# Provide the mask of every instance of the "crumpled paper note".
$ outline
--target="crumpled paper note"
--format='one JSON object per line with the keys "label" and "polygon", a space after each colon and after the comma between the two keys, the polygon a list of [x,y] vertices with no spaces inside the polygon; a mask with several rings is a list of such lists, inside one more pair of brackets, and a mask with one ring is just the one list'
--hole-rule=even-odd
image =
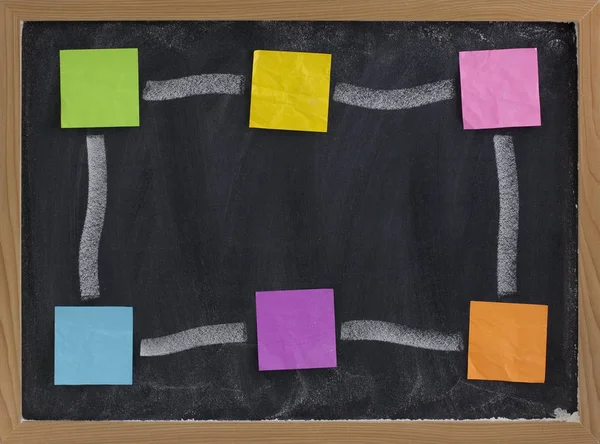
{"label": "crumpled paper note", "polygon": [[331,63],[331,54],[256,50],[254,54],[251,95],[250,118],[250,128],[258,128],[321,132],[327,132]]}
{"label": "crumpled paper note", "polygon": [[468,380],[487,380],[532,383],[543,383],[545,379],[548,305],[472,301],[470,307],[468,362]]}
{"label": "crumpled paper note", "polygon": [[332,368],[337,366],[334,297],[334,289],[309,289],[305,290],[256,291],[256,313],[258,348],[259,371],[324,368]]}
{"label": "crumpled paper note", "polygon": [[541,118],[539,90],[537,48],[509,49],[477,51],[463,51],[459,53],[460,78],[463,122],[464,129],[476,129],[518,127],[541,126]]}

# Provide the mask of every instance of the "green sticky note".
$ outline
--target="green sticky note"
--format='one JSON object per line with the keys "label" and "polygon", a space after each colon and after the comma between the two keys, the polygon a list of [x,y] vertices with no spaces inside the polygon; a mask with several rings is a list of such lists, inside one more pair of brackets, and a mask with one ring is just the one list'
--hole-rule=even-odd
{"label": "green sticky note", "polygon": [[138,68],[138,48],[118,49],[60,50],[60,59],[61,128],[139,127],[139,91]]}

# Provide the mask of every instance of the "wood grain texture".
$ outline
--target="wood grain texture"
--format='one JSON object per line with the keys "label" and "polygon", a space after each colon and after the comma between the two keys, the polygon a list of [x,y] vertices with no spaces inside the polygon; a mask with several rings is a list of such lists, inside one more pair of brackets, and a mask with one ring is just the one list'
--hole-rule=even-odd
{"label": "wood grain texture", "polygon": [[183,444],[204,442],[217,443],[310,443],[314,442],[360,444],[372,442],[381,444],[406,442],[439,444],[453,443],[476,444],[496,442],[521,444],[532,443],[567,443],[588,444],[596,442],[579,423],[535,422],[515,422],[508,424],[489,422],[402,422],[378,421],[360,422],[339,422],[232,422],[186,423],[168,422],[24,422],[10,437],[7,444],[44,443],[52,444],[111,443],[161,443],[170,442]]}
{"label": "wood grain texture", "polygon": [[333,1],[311,0],[294,1],[284,0],[149,0],[145,1],[135,0],[14,0],[6,3],[24,20],[195,20],[199,19],[212,20],[216,19],[247,20],[257,19],[312,20],[457,20],[465,21],[486,20],[549,21],[577,21],[593,7],[595,0],[567,0],[563,1],[547,0],[419,0],[402,1],[394,0],[371,0],[367,2],[358,0]]}
{"label": "wood grain texture", "polygon": [[600,101],[600,4],[581,20],[579,30],[580,105],[579,126],[579,306],[579,376],[580,410],[583,424],[600,441],[600,267]]}
{"label": "wood grain texture", "polygon": [[20,329],[20,243],[21,236],[20,223],[20,85],[18,26],[15,15],[0,4],[0,76],[0,267],[0,442],[20,423],[21,413],[21,381],[20,364],[21,360]]}
{"label": "wood grain texture", "polygon": [[[600,260],[600,7],[589,12],[596,0],[555,1],[551,0],[497,0],[491,4],[488,0],[410,0],[399,2],[386,0],[325,2],[318,0],[303,0],[298,2],[258,0],[205,1],[181,0],[29,0],[0,1],[0,443],[34,443],[195,442],[369,442],[478,443],[482,442],[525,443],[590,443],[596,441],[585,429],[600,437],[600,271],[596,266]],[[580,389],[582,425],[575,423],[538,422],[301,422],[218,423],[212,422],[183,423],[139,422],[21,422],[20,334],[20,105],[19,22],[30,20],[110,20],[278,19],[399,20],[521,20],[580,21],[580,167],[579,190]]]}

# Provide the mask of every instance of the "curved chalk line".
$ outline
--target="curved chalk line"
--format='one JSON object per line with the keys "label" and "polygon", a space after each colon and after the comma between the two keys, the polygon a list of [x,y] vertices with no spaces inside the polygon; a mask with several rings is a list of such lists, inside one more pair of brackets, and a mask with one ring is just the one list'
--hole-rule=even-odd
{"label": "curved chalk line", "polygon": [[86,139],[88,162],[88,192],[87,207],[84,225],[80,241],[79,256],[79,272],[81,297],[83,301],[100,297],[98,271],[98,259],[99,247],[105,216],[107,196],[107,174],[105,144],[103,135],[90,135]]}
{"label": "curved chalk line", "polygon": [[516,161],[512,136],[496,135],[493,138],[498,178],[499,196],[499,219],[497,259],[497,291],[500,296],[517,292],[517,253],[519,218],[519,197]]}
{"label": "curved chalk line", "polygon": [[386,110],[393,110],[408,109],[430,104],[451,99],[455,97],[455,89],[452,80],[444,80],[410,88],[390,90],[380,90],[357,86],[345,83],[341,83],[336,85],[333,96],[334,101],[354,106],[371,109]]}
{"label": "curved chalk line", "polygon": [[244,76],[231,74],[204,74],[162,81],[147,81],[142,94],[143,99],[149,101],[160,101],[169,100],[198,95],[213,94],[223,94],[238,95],[243,93],[244,83]]}
{"label": "curved chalk line", "polygon": [[231,343],[243,343],[247,341],[246,323],[240,322],[241,323],[221,324],[199,327],[168,335],[154,338],[142,339],[140,351],[140,356],[144,357],[155,356],[162,356],[204,346]]}
{"label": "curved chalk line", "polygon": [[340,339],[352,341],[378,341],[425,349],[443,351],[462,351],[464,347],[461,335],[457,333],[455,334],[446,334],[430,330],[424,330],[407,327],[392,323],[380,321],[366,320],[355,320],[341,323],[341,330]]}

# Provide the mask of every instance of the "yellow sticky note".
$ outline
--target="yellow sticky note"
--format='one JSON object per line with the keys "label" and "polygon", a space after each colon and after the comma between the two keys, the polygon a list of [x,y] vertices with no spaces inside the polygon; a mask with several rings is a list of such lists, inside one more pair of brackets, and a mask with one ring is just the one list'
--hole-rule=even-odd
{"label": "yellow sticky note", "polygon": [[331,54],[256,50],[254,55],[251,94],[250,117],[250,128],[256,128],[322,132],[327,132],[331,63]]}
{"label": "yellow sticky note", "polygon": [[543,305],[472,301],[470,307],[468,370],[467,380],[488,380],[533,383],[541,383],[545,380],[548,305]]}

